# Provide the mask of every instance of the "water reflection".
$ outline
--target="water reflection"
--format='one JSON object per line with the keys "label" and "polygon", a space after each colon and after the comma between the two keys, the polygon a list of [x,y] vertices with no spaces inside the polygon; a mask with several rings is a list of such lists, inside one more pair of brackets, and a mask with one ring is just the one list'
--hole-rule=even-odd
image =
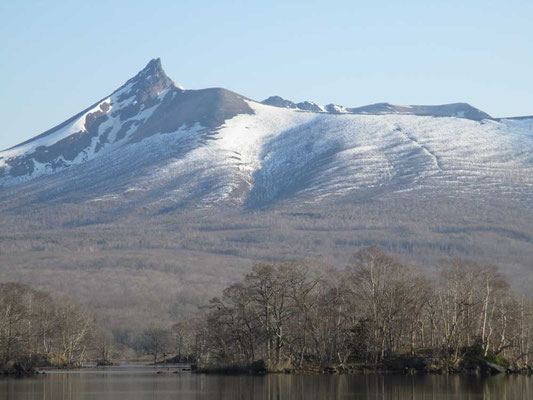
{"label": "water reflection", "polygon": [[461,399],[508,400],[533,399],[533,378],[522,376],[497,376],[488,378],[456,376],[380,376],[374,375],[336,376],[270,375],[265,377],[197,375],[188,373],[169,373],[157,374],[153,371],[128,371],[121,370],[95,373],[55,373],[22,380],[8,379],[0,380],[0,399],[13,400],[25,399],[54,400],[94,399],[105,400],[126,399],[130,400],[151,399],[161,400],[174,399],[186,400],[193,399],[263,399],[267,400],[352,399],[410,399],[414,400]]}

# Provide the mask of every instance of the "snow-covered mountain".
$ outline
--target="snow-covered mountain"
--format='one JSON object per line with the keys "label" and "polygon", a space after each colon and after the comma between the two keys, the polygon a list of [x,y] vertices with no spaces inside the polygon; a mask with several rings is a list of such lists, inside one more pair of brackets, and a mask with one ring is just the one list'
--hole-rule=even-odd
{"label": "snow-covered mountain", "polygon": [[225,89],[186,90],[166,76],[159,59],[155,59],[117,90],[68,120],[28,141],[0,153],[0,201],[18,193],[27,193],[23,198],[44,201],[75,201],[141,205],[165,209],[188,206],[205,207],[220,203],[237,204],[247,207],[271,205],[280,202],[316,203],[326,199],[359,199],[387,195],[412,193],[451,196],[505,196],[522,201],[533,199],[533,118],[495,120],[487,114],[465,103],[436,106],[400,106],[384,103],[356,108],[345,107],[331,104],[323,107],[311,102],[294,103],[275,96],[260,103]]}

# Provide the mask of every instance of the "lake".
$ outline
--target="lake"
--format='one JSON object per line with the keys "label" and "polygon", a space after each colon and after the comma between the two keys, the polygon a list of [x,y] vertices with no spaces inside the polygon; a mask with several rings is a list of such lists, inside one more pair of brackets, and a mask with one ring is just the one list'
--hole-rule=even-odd
{"label": "lake", "polygon": [[177,399],[181,400],[196,399],[276,399],[280,400],[311,399],[465,399],[509,400],[533,399],[533,377],[500,375],[491,377],[448,376],[336,375],[288,375],[242,376],[204,375],[185,372],[173,373],[173,369],[157,374],[160,368],[118,367],[104,370],[55,371],[29,378],[19,379],[0,379],[0,399],[13,400],[31,399],[48,400],[124,399],[128,400],[153,399],[158,400]]}

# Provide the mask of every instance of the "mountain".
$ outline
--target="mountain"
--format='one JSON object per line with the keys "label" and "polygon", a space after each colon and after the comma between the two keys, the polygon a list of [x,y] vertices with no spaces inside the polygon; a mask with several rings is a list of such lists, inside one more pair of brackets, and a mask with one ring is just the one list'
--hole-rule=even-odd
{"label": "mountain", "polygon": [[[533,271],[533,117],[497,119],[465,103],[436,106],[400,106],[384,103],[355,108],[331,104],[323,107],[311,102],[295,103],[275,96],[260,103],[228,90],[219,88],[195,90],[185,89],[168,78],[157,58],[121,87],[63,123],[0,154],[0,273],[6,279],[22,281],[83,297],[88,303],[125,309],[139,302],[136,293],[162,307],[179,297],[184,307],[225,284],[254,262],[305,259],[343,267],[357,249],[375,244],[410,260],[436,265],[445,258],[458,257],[499,264],[519,284],[526,285]],[[110,293],[120,293],[120,299],[109,298]],[[88,282],[98,282],[99,290]]]}
{"label": "mountain", "polygon": [[188,207],[205,207],[217,204],[236,204],[246,208],[273,206],[283,202],[291,204],[318,203],[324,200],[357,201],[374,197],[376,192],[390,196],[408,192],[445,196],[502,196],[522,201],[530,198],[533,182],[531,118],[497,119],[465,103],[431,106],[401,106],[384,103],[352,108],[332,104],[322,107],[310,102],[295,103],[275,95],[259,103],[231,91],[219,88],[187,90],[172,81],[164,72],[159,59],[154,59],[134,77],[109,95],[61,124],[31,139],[0,153],[0,200],[9,205],[9,199],[23,193],[22,203],[94,202],[111,203],[129,210],[141,206],[160,212]]}
{"label": "mountain", "polygon": [[531,119],[493,119],[487,114],[465,103],[436,106],[398,106],[386,103],[353,108],[330,104],[322,108],[311,102],[294,103],[276,96],[259,103],[225,89],[186,90],[166,76],[159,59],[155,59],[118,89],[68,120],[28,141],[0,153],[0,185],[6,188],[19,185],[22,192],[27,188],[42,201],[47,199],[55,202],[70,199],[142,205],[157,209],[176,209],[187,205],[202,206],[227,202],[249,207],[261,207],[281,201],[296,202],[335,198],[366,198],[376,191],[390,194],[407,191],[426,191],[448,195],[457,193],[502,193],[523,199],[531,195],[533,171],[531,160]]}

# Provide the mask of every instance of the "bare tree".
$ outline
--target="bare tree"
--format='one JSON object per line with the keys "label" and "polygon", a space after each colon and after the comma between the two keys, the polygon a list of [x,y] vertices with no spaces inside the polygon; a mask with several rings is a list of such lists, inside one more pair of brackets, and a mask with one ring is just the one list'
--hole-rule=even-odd
{"label": "bare tree", "polygon": [[54,298],[48,294],[35,290],[28,286],[20,284],[7,283],[0,285],[0,364],[4,365],[11,361],[17,363],[31,364],[38,359],[48,362],[55,362],[59,360],[68,365],[79,363],[85,358],[87,345],[94,327],[93,320],[88,311],[65,297]]}
{"label": "bare tree", "polygon": [[61,354],[68,366],[69,365],[84,359],[86,353],[88,342],[93,320],[86,310],[82,308],[68,299],[61,299],[56,306],[56,316],[57,329],[60,342]]}
{"label": "bare tree", "polygon": [[168,354],[170,350],[170,338],[169,331],[160,327],[154,326],[147,329],[142,333],[141,342],[142,350],[147,354],[152,355],[154,364],[158,362],[159,356],[165,358]]}

